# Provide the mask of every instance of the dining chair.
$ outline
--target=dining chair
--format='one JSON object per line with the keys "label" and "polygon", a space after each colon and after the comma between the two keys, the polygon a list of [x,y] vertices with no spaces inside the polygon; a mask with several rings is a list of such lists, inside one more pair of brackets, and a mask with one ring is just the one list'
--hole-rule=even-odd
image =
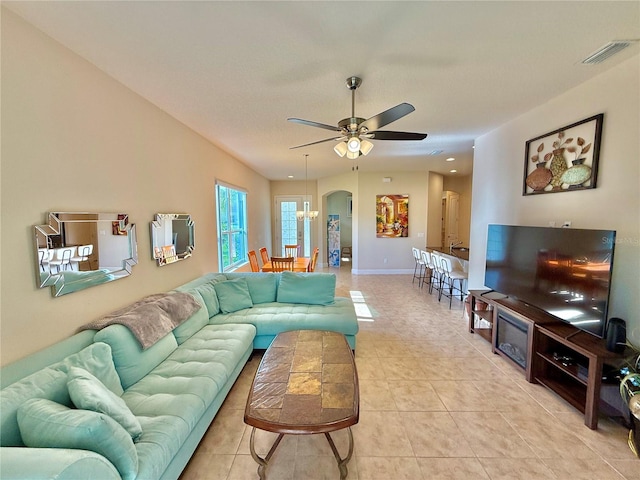
{"label": "dining chair", "polygon": [[45,272],[45,265],[44,267],[45,260],[49,259],[48,258],[48,250],[45,248],[39,248],[38,251],[38,259],[41,271]]}
{"label": "dining chair", "polygon": [[313,250],[312,256],[309,264],[308,271],[310,272],[314,272],[315,270],[316,265],[319,252],[319,248],[317,247]]}
{"label": "dining chair", "polygon": [[257,255],[255,251],[256,250],[252,250],[248,252],[248,256],[252,272],[259,272],[260,270],[258,263]]}
{"label": "dining chair", "polygon": [[73,263],[77,264],[77,270],[80,271],[80,262],[89,262],[89,257],[93,251],[93,244],[83,245],[77,247],[77,251],[75,256],[72,256],[70,260],[73,266]]}
{"label": "dining chair", "polygon": [[287,257],[296,257],[298,256],[299,246],[297,245],[284,245],[284,256]]}
{"label": "dining chair", "polygon": [[294,257],[271,257],[272,271],[275,272],[289,271],[293,271]]}
{"label": "dining chair", "polygon": [[266,247],[263,247],[259,249],[260,254],[263,265],[268,262],[270,261],[270,259]]}

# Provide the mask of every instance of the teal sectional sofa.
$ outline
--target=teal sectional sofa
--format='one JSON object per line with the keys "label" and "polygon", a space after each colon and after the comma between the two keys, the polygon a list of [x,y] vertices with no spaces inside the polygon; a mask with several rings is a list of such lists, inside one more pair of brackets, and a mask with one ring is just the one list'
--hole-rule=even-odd
{"label": "teal sectional sofa", "polygon": [[178,479],[254,349],[265,349],[278,332],[295,329],[320,329],[343,332],[354,350],[358,326],[352,300],[335,296],[335,275],[319,273],[303,274],[284,272],[247,274],[207,274],[174,290],[192,295],[202,306],[197,312],[145,350],[127,327],[116,323],[100,330],[82,331],[42,351],[2,368],[0,375],[0,477],[4,479],[69,479],[88,478],[136,480]]}

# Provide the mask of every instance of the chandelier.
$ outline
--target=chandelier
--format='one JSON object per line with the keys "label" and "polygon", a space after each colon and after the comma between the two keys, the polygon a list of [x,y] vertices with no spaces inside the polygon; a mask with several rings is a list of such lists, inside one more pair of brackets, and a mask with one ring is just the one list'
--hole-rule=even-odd
{"label": "chandelier", "polygon": [[299,221],[309,220],[311,221],[315,220],[318,216],[319,212],[317,211],[310,210],[310,206],[311,202],[307,200],[308,196],[307,192],[308,174],[308,154],[305,154],[305,197],[303,201],[303,210],[296,211],[296,219]]}

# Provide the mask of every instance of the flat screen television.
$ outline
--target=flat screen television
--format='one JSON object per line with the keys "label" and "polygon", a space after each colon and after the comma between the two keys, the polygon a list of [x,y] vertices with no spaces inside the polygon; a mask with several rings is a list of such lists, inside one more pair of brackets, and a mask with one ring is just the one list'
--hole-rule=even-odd
{"label": "flat screen television", "polygon": [[580,329],[599,337],[604,337],[611,281],[616,231],[500,225],[488,225],[485,284],[490,289],[539,309]]}

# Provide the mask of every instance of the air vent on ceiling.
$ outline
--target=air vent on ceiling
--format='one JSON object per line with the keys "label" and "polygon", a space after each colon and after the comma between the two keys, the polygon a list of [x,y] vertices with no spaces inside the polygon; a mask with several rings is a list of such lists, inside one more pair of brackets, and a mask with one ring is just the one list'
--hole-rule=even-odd
{"label": "air vent on ceiling", "polygon": [[621,40],[619,41],[614,41],[610,42],[599,49],[583,60],[581,63],[586,64],[596,64],[601,63],[622,50],[627,47],[636,42],[635,40]]}
{"label": "air vent on ceiling", "polygon": [[430,152],[429,151],[428,155],[433,156],[441,154],[445,151],[443,150],[434,150]]}

